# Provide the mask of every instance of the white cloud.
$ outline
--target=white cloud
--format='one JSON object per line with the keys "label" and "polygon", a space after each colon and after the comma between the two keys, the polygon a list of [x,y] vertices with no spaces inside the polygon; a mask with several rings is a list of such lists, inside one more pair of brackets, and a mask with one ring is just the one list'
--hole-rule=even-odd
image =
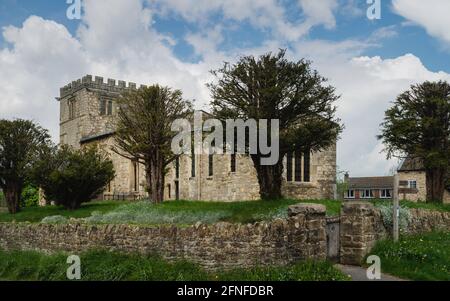
{"label": "white cloud", "polygon": [[307,17],[309,24],[314,25],[323,24],[325,27],[330,29],[336,27],[336,21],[334,16],[334,12],[337,8],[338,4],[337,0],[325,0],[321,1],[313,0],[299,0],[300,7],[302,8],[303,12]]}
{"label": "white cloud", "polygon": [[51,129],[53,135],[57,135],[57,123],[59,111],[55,98],[58,92],[57,87],[64,85],[75,77],[87,71],[88,60],[81,50],[81,44],[71,36],[64,26],[52,21],[47,21],[35,16],[31,16],[24,23],[21,29],[10,26],[3,29],[3,36],[6,42],[12,45],[11,49],[5,48],[0,50],[0,81],[5,84],[0,86],[0,118],[26,118],[40,121],[44,127]]}
{"label": "white cloud", "polygon": [[60,135],[58,123],[59,109],[55,98],[59,93],[59,88],[86,74],[93,74],[109,78],[123,79],[145,84],[158,83],[182,89],[186,98],[204,100],[210,95],[205,86],[209,78],[208,70],[211,66],[203,63],[195,64],[184,63],[177,59],[163,41],[166,37],[162,36],[151,28],[151,13],[143,8],[140,0],[96,0],[85,2],[86,15],[76,37],[72,36],[63,25],[34,16],[29,17],[21,27],[10,26],[3,29],[3,36],[9,47],[0,49],[0,80],[5,84],[0,86],[0,118],[23,118],[34,119],[50,130],[56,141]]}
{"label": "white cloud", "polygon": [[398,34],[397,30],[396,29],[396,25],[390,25],[392,26],[388,26],[382,27],[374,31],[369,38],[370,39],[376,41],[382,40],[384,39],[396,37]]}
{"label": "white cloud", "polygon": [[450,10],[450,1],[446,0],[429,0],[425,1],[421,0],[393,0],[392,4],[395,12],[398,14],[420,26],[424,27],[430,35],[434,36],[450,44],[450,20],[449,16]]}
{"label": "white cloud", "polygon": [[342,14],[348,17],[360,17],[366,14],[366,10],[361,7],[366,5],[365,1],[363,2],[359,0],[340,0],[342,1],[338,4],[341,6],[340,10]]}
{"label": "white cloud", "polygon": [[186,0],[182,1],[176,0],[147,0],[160,14],[165,15],[172,13],[179,15],[187,21],[201,23],[205,24],[209,22],[215,23],[216,19],[211,20],[210,17],[218,13],[222,13],[225,19],[237,21],[247,21],[256,28],[261,29],[269,29],[276,35],[288,40],[294,41],[307,34],[312,27],[322,25],[329,29],[334,28],[336,23],[334,12],[338,5],[336,0],[298,0],[298,7],[301,11],[302,15],[298,15],[298,21],[294,22],[287,21],[286,14],[286,10],[283,1],[273,0],[217,0],[213,1],[209,0]]}
{"label": "white cloud", "polygon": [[[355,44],[347,41],[333,44],[329,42],[316,42],[308,47],[299,44],[297,50],[297,57],[306,56],[314,61],[314,67],[323,75],[328,78],[330,83],[337,88],[337,93],[342,96],[338,103],[338,115],[342,120],[346,127],[338,144],[338,164],[341,169],[348,170],[355,176],[386,175],[392,167],[398,163],[394,160],[386,160],[386,153],[380,153],[384,147],[376,137],[380,132],[380,124],[384,117],[384,113],[400,93],[409,89],[410,85],[428,80],[445,80],[450,81],[450,74],[442,72],[431,72],[422,64],[421,60],[412,54],[408,54],[392,59],[383,59],[379,57],[366,57],[346,55],[345,50],[348,46],[353,54],[357,49],[353,48]],[[340,49],[342,54],[336,55],[336,49]],[[317,56],[314,48],[321,50]],[[329,49],[330,53],[327,57],[325,49]]]}

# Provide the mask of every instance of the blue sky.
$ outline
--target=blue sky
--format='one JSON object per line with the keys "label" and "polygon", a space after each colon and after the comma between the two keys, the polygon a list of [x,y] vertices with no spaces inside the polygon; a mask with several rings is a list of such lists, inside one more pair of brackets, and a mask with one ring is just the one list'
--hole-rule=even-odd
{"label": "blue sky", "polygon": [[217,68],[225,61],[233,61],[241,54],[257,54],[286,48],[291,59],[307,58],[313,61],[313,67],[330,80],[341,96],[338,106],[338,114],[347,127],[338,144],[338,164],[340,169],[350,171],[352,175],[386,175],[397,162],[385,158],[382,145],[376,138],[384,113],[396,96],[413,84],[426,80],[450,80],[450,24],[450,0],[382,0],[381,20],[369,20],[366,15],[368,5],[365,0],[94,0],[85,0],[82,20],[70,20],[65,16],[68,5],[65,0],[0,0],[0,80],[10,84],[0,87],[0,118],[24,118],[33,119],[50,129],[55,141],[58,141],[58,105],[54,100],[61,86],[86,74],[91,74],[149,84],[156,82],[182,89],[186,98],[195,99],[198,108],[206,109],[210,98],[205,84],[212,80],[208,70]]}
{"label": "blue sky", "polygon": [[[362,55],[372,56],[376,55],[385,58],[397,57],[406,53],[411,53],[419,57],[427,68],[432,71],[443,71],[450,72],[450,48],[440,41],[427,34],[426,30],[418,26],[409,25],[402,25],[408,20],[393,11],[391,1],[382,0],[382,18],[378,20],[370,20],[365,16],[365,11],[368,7],[365,0],[357,0],[353,6],[361,10],[361,15],[352,15],[344,11],[336,15],[337,27],[331,30],[320,27],[313,28],[308,35],[309,38],[336,41],[352,38],[363,39],[379,28],[394,27],[397,34],[394,38],[385,40],[377,47],[365,50]],[[12,25],[19,26],[31,15],[36,15],[63,24],[74,36],[81,20],[68,20],[65,13],[69,5],[63,0],[50,1],[34,0],[0,0],[0,27]],[[156,16],[154,22],[154,28],[177,39],[178,43],[172,47],[174,52],[181,60],[197,62],[200,58],[195,54],[192,46],[184,42],[183,37],[190,32],[197,32],[200,25],[185,20],[174,13],[169,16]],[[224,40],[220,47],[227,50],[233,47],[259,46],[267,39],[270,33],[256,29],[248,22],[227,21],[229,29],[224,32]],[[294,7],[286,18],[294,22],[303,14],[295,4],[295,0],[284,1],[287,7]],[[225,19],[222,14],[218,13],[212,18],[212,22]],[[0,37],[1,44],[5,46],[4,38]]]}

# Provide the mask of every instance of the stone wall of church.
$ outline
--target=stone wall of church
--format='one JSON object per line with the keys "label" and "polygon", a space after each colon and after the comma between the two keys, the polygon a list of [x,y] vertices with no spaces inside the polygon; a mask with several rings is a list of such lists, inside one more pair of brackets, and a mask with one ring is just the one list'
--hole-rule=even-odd
{"label": "stone wall of church", "polygon": [[[336,182],[336,172],[337,168],[336,161],[336,145],[335,145],[321,152],[311,153],[311,160],[310,171],[311,177],[310,182],[283,181],[282,191],[285,197],[297,199],[334,199]],[[284,170],[284,176],[286,180],[286,168]],[[284,160],[284,165],[286,166],[286,157]],[[303,164],[301,168],[305,168]]]}
{"label": "stone wall of church", "polygon": [[180,158],[180,174],[178,180],[175,176],[175,163],[171,166],[171,170],[166,179],[166,187],[171,189],[171,199],[176,199],[175,188],[177,181],[179,184],[179,198],[187,200],[227,201],[248,200],[255,200],[259,199],[259,187],[255,169],[251,160],[247,155],[237,155],[236,164],[236,172],[231,172],[231,156],[227,154],[219,154],[213,155],[213,172],[210,176],[209,169],[209,156],[205,154],[200,155],[196,155],[195,164],[195,177],[192,177],[191,156],[184,156]]}
{"label": "stone wall of church", "polygon": [[[87,147],[94,145],[94,144],[98,146],[106,152],[113,163],[115,169],[116,175],[114,179],[106,188],[104,193],[106,199],[123,197],[124,195],[130,197],[142,197],[146,196],[145,167],[141,164],[136,164],[132,161],[112,151],[112,147],[114,144],[114,137],[110,135],[110,137],[83,145]],[[137,171],[134,169],[137,168]]]}

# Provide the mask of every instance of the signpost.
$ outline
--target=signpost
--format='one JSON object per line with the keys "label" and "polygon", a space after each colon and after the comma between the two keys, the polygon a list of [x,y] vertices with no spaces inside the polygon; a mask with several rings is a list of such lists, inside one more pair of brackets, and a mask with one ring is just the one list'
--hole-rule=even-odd
{"label": "signpost", "polygon": [[394,177],[393,199],[393,236],[394,242],[397,242],[399,238],[399,194],[398,189],[399,185],[398,174],[395,174]]}

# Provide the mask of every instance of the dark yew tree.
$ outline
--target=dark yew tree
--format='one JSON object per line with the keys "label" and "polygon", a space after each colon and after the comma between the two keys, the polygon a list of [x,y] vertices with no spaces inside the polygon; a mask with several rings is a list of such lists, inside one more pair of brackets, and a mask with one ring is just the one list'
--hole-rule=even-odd
{"label": "dark yew tree", "polygon": [[417,158],[423,162],[426,173],[427,201],[431,202],[435,201],[442,202],[445,186],[449,187],[450,145],[450,85],[445,81],[433,82],[427,82],[411,86],[411,89],[398,96],[392,108],[388,109],[385,114],[385,118],[382,124],[382,133],[379,137],[386,146],[388,157],[406,157]]}
{"label": "dark yew tree", "polygon": [[42,151],[47,148],[51,144],[49,135],[47,131],[39,126],[28,120],[16,119],[18,120],[0,120],[0,186],[4,193],[8,209],[10,213],[14,214],[20,211],[20,199],[23,187],[31,169]]}
{"label": "dark yew tree", "polygon": [[273,165],[261,165],[261,159],[265,157],[260,150],[259,143],[257,153],[250,155],[256,169],[260,188],[260,194],[263,199],[277,199],[282,197],[281,190],[283,168],[282,159],[288,152],[299,151],[320,151],[334,144],[343,128],[339,119],[335,117],[336,108],[334,104],[338,98],[333,87],[325,85],[326,80],[315,71],[311,69],[311,63],[302,59],[294,62],[286,59],[284,49],[276,54],[269,53],[256,58],[252,56],[241,57],[236,64],[225,63],[223,67],[211,72],[216,78],[215,82],[208,84],[212,94],[212,108],[213,114],[222,120],[231,119],[256,120],[259,125],[259,119],[278,119],[280,128],[279,138],[280,154],[278,161]]}
{"label": "dark yew tree", "polygon": [[175,90],[157,85],[147,87],[142,87],[138,90],[130,92],[122,96],[118,101],[119,108],[118,113],[118,119],[116,127],[116,144],[113,149],[116,153],[132,160],[135,160],[145,166],[146,178],[146,187],[153,202],[158,203],[163,202],[164,184],[164,178],[168,164],[175,160],[178,156],[173,153],[171,149],[171,142],[177,133],[171,130],[172,122],[177,119],[184,118],[188,118],[192,112],[192,103],[182,98],[182,92],[179,90]]}
{"label": "dark yew tree", "polygon": [[112,161],[108,158],[107,154],[96,146],[86,147],[76,150],[66,145],[58,149],[55,147],[47,149],[41,156],[30,173],[33,182],[38,185],[43,191],[47,201],[53,201],[58,205],[62,205],[65,209],[74,210],[79,209],[82,203],[89,202],[101,194],[108,183],[114,179],[115,173]]}

